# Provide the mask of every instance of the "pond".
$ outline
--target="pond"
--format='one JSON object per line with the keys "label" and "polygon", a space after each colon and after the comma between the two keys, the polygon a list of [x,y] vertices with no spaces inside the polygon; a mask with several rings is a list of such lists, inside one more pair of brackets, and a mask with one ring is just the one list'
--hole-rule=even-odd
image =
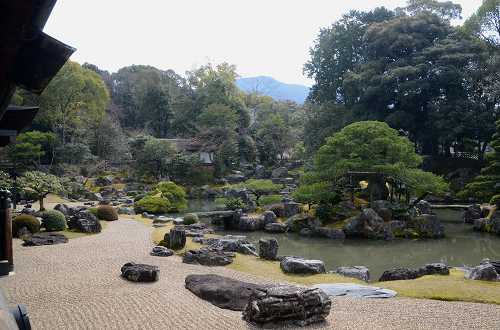
{"label": "pond", "polygon": [[463,224],[461,217],[462,212],[453,210],[436,210],[436,213],[445,227],[446,238],[433,240],[401,240],[387,241],[365,240],[347,240],[341,242],[318,238],[305,238],[293,233],[272,235],[262,232],[225,232],[220,234],[231,234],[246,235],[251,242],[257,243],[260,238],[267,237],[275,237],[279,243],[279,255],[294,255],[307,258],[324,260],[327,270],[333,270],[340,266],[347,266],[360,265],[367,266],[370,270],[372,279],[377,279],[386,270],[397,266],[406,267],[419,267],[427,263],[436,262],[442,262],[452,266],[477,265],[484,258],[495,260],[500,260],[500,237],[489,234],[473,232],[472,226]]}

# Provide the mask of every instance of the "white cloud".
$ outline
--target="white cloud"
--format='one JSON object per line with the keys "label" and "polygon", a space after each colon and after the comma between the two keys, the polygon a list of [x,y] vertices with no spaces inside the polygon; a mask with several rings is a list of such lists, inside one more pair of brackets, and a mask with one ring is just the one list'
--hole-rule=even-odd
{"label": "white cloud", "polygon": [[[335,1],[331,0],[182,0],[88,0],[84,1],[70,0],[59,0],[45,29],[47,33],[77,48],[72,59],[82,63],[91,62],[104,69],[112,71],[131,64],[147,64],[163,69],[172,69],[181,74],[209,61],[217,63],[224,61],[237,65],[240,76],[268,75],[285,82],[311,84],[302,74],[302,66],[308,59],[308,52],[320,28],[329,25],[351,9],[367,10],[380,6],[392,8],[404,5],[405,1],[397,0],[370,1],[366,0]],[[482,0],[460,0],[466,17],[480,5]]]}

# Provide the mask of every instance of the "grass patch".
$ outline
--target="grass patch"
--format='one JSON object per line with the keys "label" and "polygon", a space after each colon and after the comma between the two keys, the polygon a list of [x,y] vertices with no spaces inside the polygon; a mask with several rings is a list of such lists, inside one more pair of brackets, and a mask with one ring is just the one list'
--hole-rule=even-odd
{"label": "grass patch", "polygon": [[399,295],[407,297],[422,298],[449,301],[461,301],[485,303],[500,304],[500,282],[495,282],[468,280],[464,279],[464,272],[456,269],[452,269],[449,276],[436,275],[426,276],[413,280],[401,281],[379,282],[375,285],[397,291]]}
{"label": "grass patch", "polygon": [[263,206],[268,205],[274,204],[281,203],[283,196],[281,195],[275,194],[273,195],[265,195],[260,197],[259,200],[259,205]]}

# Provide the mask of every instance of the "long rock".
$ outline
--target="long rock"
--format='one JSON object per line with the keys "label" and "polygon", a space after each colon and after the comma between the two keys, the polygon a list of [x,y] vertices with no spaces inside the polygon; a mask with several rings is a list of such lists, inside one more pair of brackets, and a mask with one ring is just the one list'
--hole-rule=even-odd
{"label": "long rock", "polygon": [[207,301],[220,308],[238,311],[243,311],[250,298],[255,292],[255,291],[264,289],[266,286],[244,282],[228,278],[213,274],[209,274],[205,275],[188,275],[185,279],[185,287],[190,291],[200,298]]}
{"label": "long rock", "polygon": [[252,296],[243,313],[243,319],[253,324],[266,328],[271,328],[293,326],[306,326],[315,323],[324,322],[329,314],[331,309],[331,301],[327,294],[320,289],[316,288],[305,288],[293,286],[275,286],[257,292]]}

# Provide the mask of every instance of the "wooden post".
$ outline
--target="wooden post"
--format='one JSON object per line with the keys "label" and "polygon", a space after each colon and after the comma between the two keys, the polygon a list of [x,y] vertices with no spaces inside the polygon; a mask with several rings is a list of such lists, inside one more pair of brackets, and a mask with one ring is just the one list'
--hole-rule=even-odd
{"label": "wooden post", "polygon": [[12,223],[10,206],[10,192],[5,190],[0,190],[0,239],[2,240],[0,243],[0,262],[8,261],[8,265],[7,269],[0,269],[0,276],[6,275],[14,269],[13,259],[12,244]]}

